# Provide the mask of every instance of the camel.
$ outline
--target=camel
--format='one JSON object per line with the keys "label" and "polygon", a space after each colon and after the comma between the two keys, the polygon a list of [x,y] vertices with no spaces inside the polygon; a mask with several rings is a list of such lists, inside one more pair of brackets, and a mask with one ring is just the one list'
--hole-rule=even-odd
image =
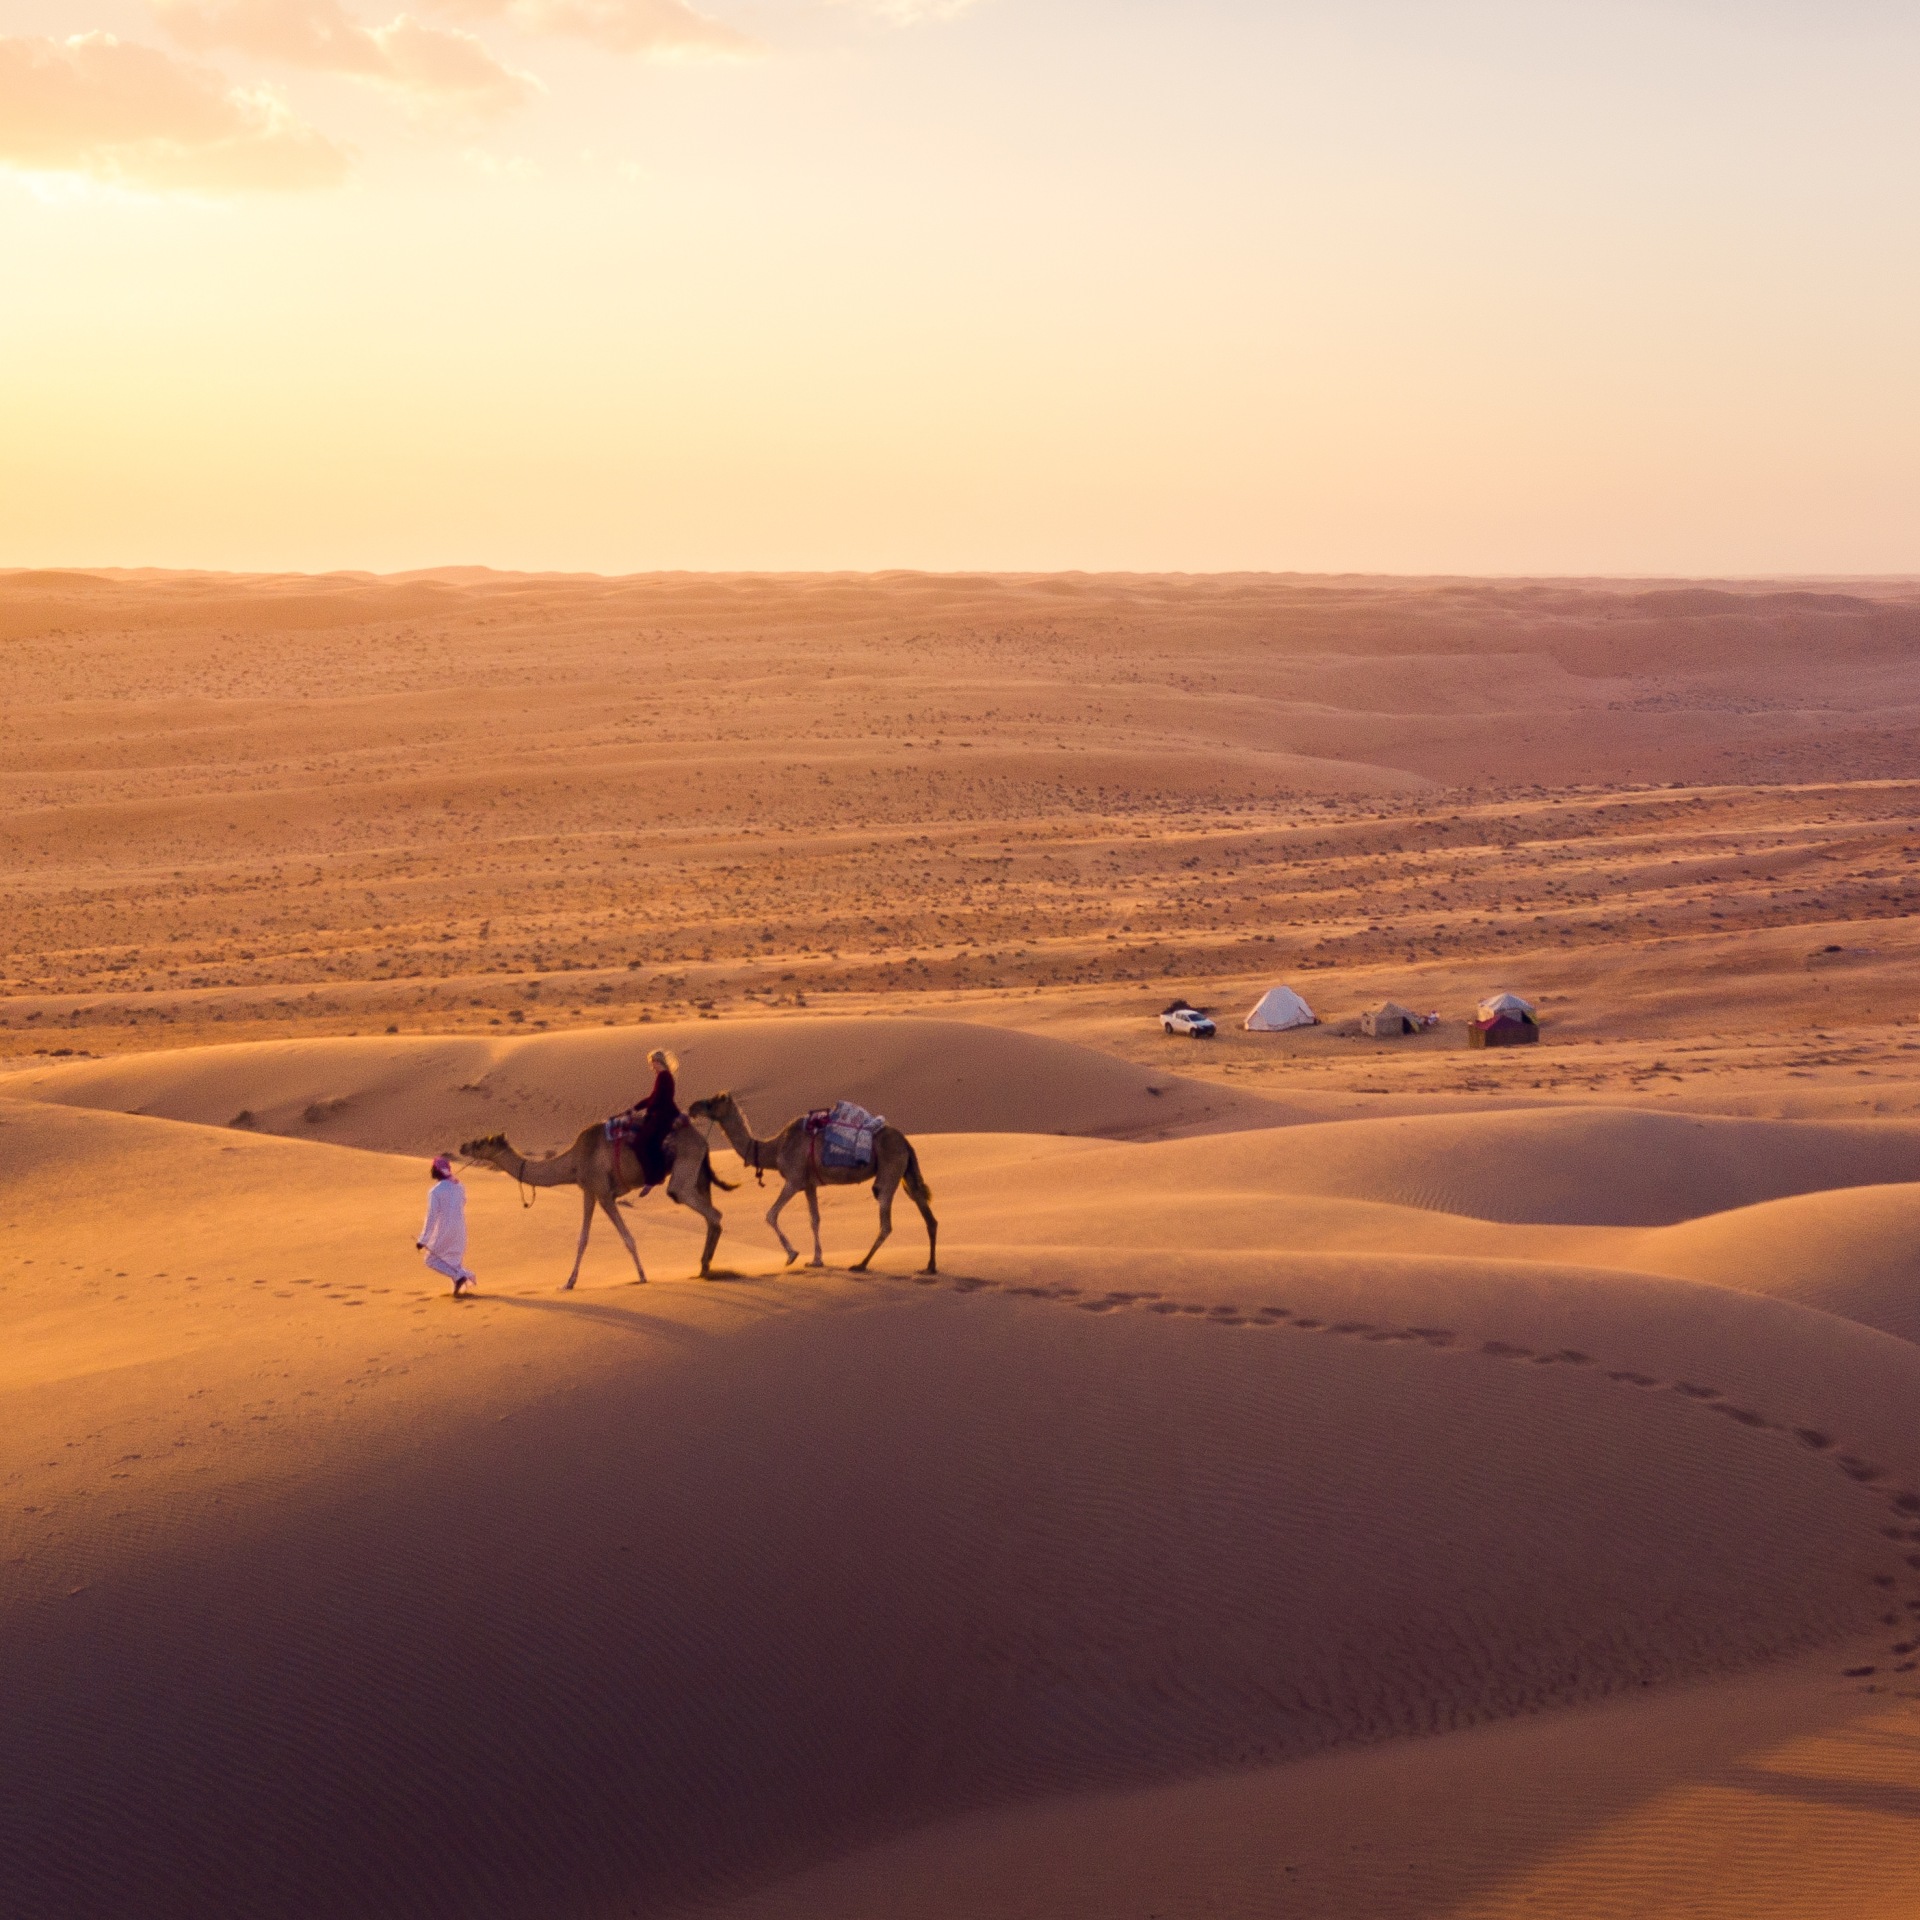
{"label": "camel", "polygon": [[[564,1285],[570,1291],[576,1284],[597,1206],[606,1212],[635,1264],[639,1283],[647,1279],[634,1239],[616,1208],[616,1198],[644,1184],[641,1169],[631,1148],[608,1140],[602,1124],[586,1128],[567,1151],[530,1161],[499,1134],[467,1142],[460,1150],[464,1157],[511,1174],[522,1185],[536,1189],[576,1184],[583,1192],[583,1218],[574,1265]],[[702,1215],[708,1224],[699,1275],[710,1280],[712,1258],[722,1230],[722,1217],[709,1196],[712,1186],[733,1192],[735,1186],[714,1175],[706,1142],[698,1131],[683,1121],[677,1123],[667,1139],[672,1158],[666,1186],[670,1199]]]}
{"label": "camel", "polygon": [[885,1125],[876,1133],[874,1165],[864,1169],[819,1166],[813,1137],[806,1132],[804,1118],[795,1118],[773,1140],[756,1139],[736,1099],[728,1091],[691,1103],[689,1116],[718,1122],[739,1157],[759,1175],[770,1169],[779,1173],[785,1185],[765,1218],[785,1250],[789,1268],[800,1256],[779,1225],[779,1215],[796,1193],[806,1194],[814,1241],[813,1268],[824,1267],[818,1198],[820,1185],[874,1185],[879,1211],[879,1236],[852,1271],[865,1271],[891,1232],[891,1206],[896,1191],[902,1184],[920,1211],[929,1235],[929,1258],[923,1273],[936,1273],[938,1223],[929,1205],[932,1196],[911,1141],[899,1129]]}

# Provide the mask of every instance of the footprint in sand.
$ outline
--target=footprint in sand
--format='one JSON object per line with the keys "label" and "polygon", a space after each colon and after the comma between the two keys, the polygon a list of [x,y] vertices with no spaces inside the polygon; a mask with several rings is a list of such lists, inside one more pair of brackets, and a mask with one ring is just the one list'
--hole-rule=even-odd
{"label": "footprint in sand", "polygon": [[[1081,1299],[1081,1288],[1022,1286],[1004,1289],[1009,1296],[1062,1301],[1102,1315],[1139,1302],[1155,1315],[1204,1317],[1221,1326],[1271,1326],[1285,1322],[1302,1331],[1324,1330],[1377,1343],[1420,1339],[1436,1350],[1452,1346],[1460,1336],[1450,1329],[1432,1327],[1392,1328],[1354,1320],[1328,1324],[1274,1305],[1255,1308],[1250,1319],[1235,1303],[1206,1305],[1168,1301],[1156,1293],[1113,1290],[1100,1297]],[[1752,1430],[1783,1430],[1753,1409],[1726,1402],[1720,1388],[1680,1380],[1672,1390]],[[1479,1348],[1484,1356],[1543,1365],[1595,1366],[1594,1356],[1573,1348],[1541,1353],[1516,1343],[1488,1339]],[[1883,1470],[1852,1454],[1839,1454],[1834,1462],[1850,1479],[1862,1484],[1883,1479]],[[1805,1448],[1825,1452],[1835,1445],[1833,1437],[1821,1430],[1805,1427],[1789,1429]],[[1645,1389],[1663,1385],[1656,1377],[1630,1369],[1608,1370],[1607,1379]],[[1920,1494],[1903,1489],[1890,1496],[1890,1505],[1901,1514],[1920,1515]],[[1889,1540],[1920,1542],[1920,1529],[1882,1528]],[[962,1278],[952,1283],[957,1291],[974,1292],[997,1283]],[[1872,1665],[1843,1670],[1845,1678],[1869,1679],[1879,1671]],[[1884,1590],[1898,1586],[1894,1575],[1868,1575],[1869,1583]],[[1893,1646],[1895,1656],[1920,1652],[1920,1639]],[[1920,1552],[1905,1556],[1908,1567],[1920,1573]],[[1910,1660],[1893,1670],[1903,1673],[1920,1669],[1920,1661]],[[1883,1626],[1899,1626],[1899,1614],[1882,1615]],[[1920,1616],[1920,1599],[1905,1602],[1909,1612]]]}

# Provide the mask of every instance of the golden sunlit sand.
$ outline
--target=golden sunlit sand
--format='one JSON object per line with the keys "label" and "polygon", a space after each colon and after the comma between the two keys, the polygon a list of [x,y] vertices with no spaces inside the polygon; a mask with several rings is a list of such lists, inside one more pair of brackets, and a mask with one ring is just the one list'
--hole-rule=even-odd
{"label": "golden sunlit sand", "polygon": [[[589,579],[0,575],[6,737],[0,1101],[0,1910],[36,1915],[724,1915],[736,1920],[1178,1917],[1902,1916],[1920,1905],[1920,1007],[1912,1004],[1920,592],[1909,587],[1031,578]],[[826,1273],[786,1267],[762,1217],[775,1195],[715,1139],[725,1236],[702,1285],[699,1221],[657,1195],[626,1210],[652,1282],[642,1289],[604,1221],[568,1294],[578,1204],[465,1170],[478,1296],[456,1303],[414,1252],[431,1153],[495,1131],[542,1153],[639,1095],[658,1045],[678,1052],[682,1101],[730,1088],[760,1131],[850,1097],[912,1134],[942,1223],[937,1276],[910,1206],[869,1274],[870,1193],[825,1194]],[[1469,1052],[1464,1020],[1497,987],[1538,1004],[1539,1045]],[[1319,1027],[1255,1036],[1240,1017],[1278,979],[1314,1003]],[[1360,1035],[1359,1012],[1390,997],[1442,1022],[1393,1042]],[[1215,1009],[1215,1041],[1170,1039],[1155,1016],[1177,996]]]}

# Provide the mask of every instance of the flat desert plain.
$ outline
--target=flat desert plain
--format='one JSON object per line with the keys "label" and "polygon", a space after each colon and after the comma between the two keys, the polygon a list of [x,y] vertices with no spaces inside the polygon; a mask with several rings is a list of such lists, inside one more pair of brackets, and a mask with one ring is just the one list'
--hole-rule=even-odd
{"label": "flat desert plain", "polygon": [[[1920,593],[1912,584],[1039,577],[538,578],[459,572],[409,576],[0,575],[0,1912],[40,1917],[707,1916],[709,1920],[1434,1920],[1905,1919],[1920,1910]],[[763,1217],[774,1194],[715,1136],[725,1227],[712,1280],[697,1278],[700,1222],[658,1193],[626,1208],[646,1286],[603,1219],[571,1293],[577,1202],[464,1168],[478,1294],[455,1302],[414,1252],[431,1153],[499,1132],[536,1157],[642,1093],[653,1046],[677,1052],[683,1101],[728,1089],[763,1135],[805,1109],[853,1098],[911,1134],[934,1192],[940,1270],[906,1201],[870,1270],[871,1192],[825,1194],[825,1268],[786,1265]],[[1473,1004],[1509,988],[1539,1008],[1539,1045],[1469,1051]],[[1243,1012],[1278,981],[1310,1000],[1318,1026],[1249,1034]],[[1440,1022],[1382,1041],[1357,1016],[1389,997]],[[1211,1042],[1160,1032],[1176,998],[1216,1011]]]}

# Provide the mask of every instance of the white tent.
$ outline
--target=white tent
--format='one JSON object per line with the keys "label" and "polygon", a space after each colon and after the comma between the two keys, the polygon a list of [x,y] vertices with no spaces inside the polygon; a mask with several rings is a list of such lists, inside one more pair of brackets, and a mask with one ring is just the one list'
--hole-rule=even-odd
{"label": "white tent", "polygon": [[1316,1024],[1316,1018],[1307,1003],[1289,987],[1277,985],[1268,990],[1249,1014],[1244,1022],[1245,1030],[1259,1032],[1282,1031]]}

